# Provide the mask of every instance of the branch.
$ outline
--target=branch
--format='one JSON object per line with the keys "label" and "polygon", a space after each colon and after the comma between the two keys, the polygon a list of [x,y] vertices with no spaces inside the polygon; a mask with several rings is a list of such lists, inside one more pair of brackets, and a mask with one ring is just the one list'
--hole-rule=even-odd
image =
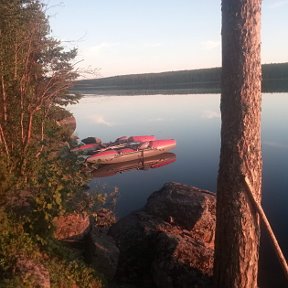
{"label": "branch", "polygon": [[244,180],[248,190],[246,190],[249,197],[260,216],[261,220],[262,220],[267,231],[272,241],[275,250],[286,277],[288,280],[288,266],[286,260],[282,251],[279,245],[271,226],[266,216],[264,211],[261,206],[255,199],[253,195],[253,190],[254,190],[247,176],[246,178],[245,176]]}
{"label": "branch", "polygon": [[2,74],[1,79],[2,94],[3,106],[3,112],[4,120],[6,123],[8,118],[7,107],[7,95],[5,87],[4,77]]}

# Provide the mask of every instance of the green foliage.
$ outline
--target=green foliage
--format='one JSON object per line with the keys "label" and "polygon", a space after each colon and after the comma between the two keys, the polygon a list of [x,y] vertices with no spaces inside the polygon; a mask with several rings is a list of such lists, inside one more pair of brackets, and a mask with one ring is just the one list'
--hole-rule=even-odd
{"label": "green foliage", "polygon": [[[98,288],[103,287],[103,280],[101,280],[101,276],[97,275],[97,274],[93,269],[88,267],[84,262],[77,260],[73,260],[68,262],[63,260],[63,256],[61,260],[54,258],[49,263],[49,269],[51,272],[52,277],[51,278],[51,287],[72,287],[76,283],[79,287],[84,288]],[[62,271],[59,274],[59,268]]]}
{"label": "green foliage", "polygon": [[76,49],[66,51],[59,42],[51,37],[49,25],[42,2],[37,0],[18,0],[0,1],[0,148],[0,287],[36,287],[35,277],[27,272],[18,269],[19,259],[41,265],[48,270],[52,287],[72,287],[76,282],[79,287],[102,287],[99,275],[87,266],[80,255],[67,250],[62,244],[53,239],[53,218],[71,210],[83,191],[83,186],[87,179],[77,164],[76,156],[69,153],[67,147],[71,131],[60,126],[59,121],[71,114],[59,106],[76,103],[80,98],[80,94],[70,93],[69,89],[78,75],[72,63],[77,53]]}
{"label": "green foliage", "polygon": [[220,86],[220,68],[212,68],[210,69],[204,69],[190,70],[167,72],[126,75],[104,78],[99,79],[83,80],[77,81],[75,86],[73,87],[73,91],[78,91],[84,93],[94,93],[98,91],[105,92],[123,90],[127,93],[132,90],[142,90],[140,91],[147,90],[149,91],[158,90],[192,89],[206,92],[213,87],[214,92],[219,92]]}
{"label": "green foliage", "polygon": [[51,283],[51,287],[72,287],[76,283],[79,287],[84,288],[98,288],[103,287],[104,284],[103,277],[94,270],[85,264],[83,260],[83,256],[76,251],[77,250],[72,250],[66,247],[60,242],[50,239],[47,244],[46,252],[48,257],[47,267],[50,273],[51,277],[50,279]]}
{"label": "green foliage", "polygon": [[0,219],[1,223],[0,230],[1,235],[0,242],[0,287],[35,287],[33,278],[27,274],[27,275],[15,268],[17,265],[17,261],[20,257],[44,265],[49,272],[50,277],[51,287],[72,287],[76,282],[79,287],[88,288],[97,288],[104,287],[100,276],[92,269],[86,265],[80,255],[72,252],[62,244],[50,238],[47,238],[46,244],[40,247],[30,235],[24,231],[22,226],[9,218],[2,208],[0,211]]}
{"label": "green foliage", "polygon": [[78,75],[72,63],[78,53],[76,49],[67,51],[62,47],[60,42],[54,39],[49,35],[50,31],[49,25],[40,1],[34,0],[17,1],[13,0],[8,3],[0,2],[0,11],[1,15],[0,24],[0,116],[0,150],[6,157],[6,169],[13,173],[26,174],[28,158],[38,155],[42,150],[41,146],[35,145],[35,141],[44,141],[48,138],[46,126],[50,125],[51,118],[49,113],[58,105],[76,104],[80,97],[80,95],[67,92]]}
{"label": "green foliage", "polygon": [[37,249],[28,234],[23,231],[23,227],[18,223],[10,219],[5,211],[1,207],[0,212],[0,222],[1,220],[0,232],[1,236],[0,241],[0,287],[12,287],[17,284],[17,286],[13,287],[22,287],[18,284],[23,281],[20,281],[20,275],[17,275],[17,271],[15,271],[15,268],[17,260],[20,256],[25,256],[35,258],[39,255]]}
{"label": "green foliage", "polygon": [[6,157],[4,157],[0,152],[0,206],[4,204],[3,202],[4,196],[4,191],[7,191],[9,188],[11,180],[11,176],[9,172],[6,168]]}

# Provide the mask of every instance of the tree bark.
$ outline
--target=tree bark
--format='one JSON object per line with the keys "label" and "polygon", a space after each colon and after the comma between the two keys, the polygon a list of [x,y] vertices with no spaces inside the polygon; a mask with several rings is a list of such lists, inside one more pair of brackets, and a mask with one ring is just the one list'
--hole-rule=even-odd
{"label": "tree bark", "polygon": [[248,188],[245,183],[245,176],[249,179],[253,186],[254,198],[261,202],[262,162],[260,126],[261,122],[261,74],[260,41],[261,0],[222,0],[222,79],[221,112],[222,121],[221,134],[221,146],[217,188],[217,209],[214,274],[216,287],[227,288],[256,288],[257,284],[260,232],[259,218],[244,190]]}
{"label": "tree bark", "polygon": [[1,78],[2,98],[2,103],[3,107],[2,105],[3,113],[3,121],[6,122],[7,122],[8,118],[7,105],[7,96],[4,77],[2,74]]}

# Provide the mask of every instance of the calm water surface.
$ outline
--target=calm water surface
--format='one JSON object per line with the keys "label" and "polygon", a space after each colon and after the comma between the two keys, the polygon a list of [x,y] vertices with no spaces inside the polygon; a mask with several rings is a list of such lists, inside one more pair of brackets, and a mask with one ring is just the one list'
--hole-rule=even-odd
{"label": "calm water surface", "polygon": [[[109,177],[92,179],[91,185],[98,186],[105,186],[112,190],[117,186],[119,190],[116,208],[117,216],[123,216],[134,210],[142,207],[151,193],[161,188],[164,183],[174,181],[195,186],[212,191],[216,191],[216,184],[220,145],[220,95],[215,94],[195,95],[109,96],[90,95],[83,98],[80,103],[70,108],[77,120],[77,135],[82,139],[89,136],[97,136],[104,142],[108,142],[121,136],[144,135],[155,135],[158,139],[173,138],[177,140],[177,148],[173,151],[176,155],[176,162],[156,169],[140,170],[132,170]],[[262,137],[263,159],[263,206],[285,255],[288,259],[288,193],[288,108],[288,93],[279,94],[264,94],[262,108]],[[260,277],[261,277],[260,287],[288,287],[280,267],[264,232],[262,238]]]}

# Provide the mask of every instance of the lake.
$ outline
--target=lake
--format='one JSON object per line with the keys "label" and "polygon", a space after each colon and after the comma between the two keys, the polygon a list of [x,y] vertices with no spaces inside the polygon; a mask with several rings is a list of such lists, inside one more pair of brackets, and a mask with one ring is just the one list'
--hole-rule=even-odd
{"label": "lake", "polygon": [[[216,185],[220,146],[220,94],[191,94],[187,95],[166,95],[110,96],[88,95],[81,99],[79,103],[69,108],[76,118],[77,124],[76,133],[80,139],[90,136],[95,136],[101,138],[103,142],[109,142],[121,136],[144,135],[155,135],[158,139],[175,138],[178,146],[172,151],[176,156],[176,162],[157,168],[141,170],[131,170],[108,177],[94,178],[90,184],[95,187],[106,187],[107,191],[117,188],[118,194],[115,212],[120,217],[142,207],[151,193],[159,189],[167,182],[174,181],[195,186],[212,191],[216,191]],[[263,160],[263,207],[287,259],[288,257],[288,173],[288,112],[288,93],[270,94],[263,94],[262,109],[262,138]],[[287,284],[270,243],[262,228],[262,240],[260,258],[260,287],[285,288]]]}

